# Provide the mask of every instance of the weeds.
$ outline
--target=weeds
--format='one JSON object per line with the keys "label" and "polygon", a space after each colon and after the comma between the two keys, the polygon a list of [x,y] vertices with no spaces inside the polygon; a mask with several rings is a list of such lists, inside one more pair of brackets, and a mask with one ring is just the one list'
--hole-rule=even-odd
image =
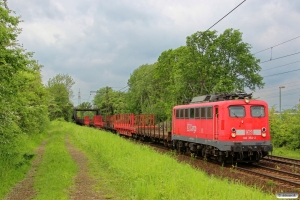
{"label": "weeds", "polygon": [[224,169],[224,162],[222,162],[222,166],[221,164],[220,168],[222,172]]}
{"label": "weeds", "polygon": [[273,180],[268,180],[267,183],[268,186],[275,187],[275,182],[274,184]]}
{"label": "weeds", "polygon": [[196,159],[196,157],[195,153],[191,153],[190,155],[190,159],[193,163]]}
{"label": "weeds", "polygon": [[294,173],[298,173],[298,167],[297,169],[296,165],[293,164],[292,167],[292,172]]}

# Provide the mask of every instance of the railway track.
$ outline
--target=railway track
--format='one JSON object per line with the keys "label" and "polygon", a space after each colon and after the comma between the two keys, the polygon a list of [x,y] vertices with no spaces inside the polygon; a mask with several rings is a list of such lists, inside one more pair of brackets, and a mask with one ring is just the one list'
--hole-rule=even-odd
{"label": "railway track", "polygon": [[263,160],[269,162],[278,163],[287,165],[291,166],[295,166],[300,167],[300,160],[289,158],[282,157],[278,156],[273,156],[269,155],[262,159]]}
{"label": "railway track", "polygon": [[256,176],[262,177],[263,179],[275,181],[277,183],[278,183],[286,185],[286,184],[291,186],[291,188],[298,189],[296,188],[300,188],[300,174],[298,174],[281,170],[273,168],[262,166],[256,165],[252,165],[254,166],[249,166],[237,167],[238,170],[255,175]]}
{"label": "railway track", "polygon": [[[240,166],[236,167],[234,167],[238,170],[235,172],[245,174],[252,177],[255,177],[260,180],[263,181],[268,184],[272,187],[272,185],[278,187],[283,188],[287,188],[291,189],[288,191],[294,190],[296,190],[295,191],[300,189],[300,174],[295,173],[270,167],[262,166],[258,164],[249,165],[241,164]],[[168,149],[158,144],[152,143],[150,143],[150,146],[160,150],[167,153]],[[209,160],[208,159],[209,163],[214,164],[216,168],[220,168],[220,163],[218,163],[214,160]],[[198,162],[203,162],[203,158],[200,157],[195,160]],[[287,157],[286,160],[290,160]],[[183,157],[184,155],[185,154],[181,154]],[[227,167],[230,168],[229,164]],[[189,155],[185,155],[187,157]]]}

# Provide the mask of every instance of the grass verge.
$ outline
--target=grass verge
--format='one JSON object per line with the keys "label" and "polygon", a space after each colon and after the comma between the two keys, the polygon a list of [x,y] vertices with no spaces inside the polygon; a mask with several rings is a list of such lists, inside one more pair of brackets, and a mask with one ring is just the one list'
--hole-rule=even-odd
{"label": "grass verge", "polygon": [[29,136],[24,134],[25,135],[19,135],[16,141],[15,147],[12,148],[12,152],[9,156],[5,155],[0,155],[0,181],[1,185],[0,190],[0,199],[3,199],[4,197],[15,184],[25,178],[26,175],[31,166],[31,163],[34,158],[34,151],[41,143],[46,137],[46,134],[37,134]]}
{"label": "grass verge", "polygon": [[274,148],[272,154],[273,155],[279,156],[292,158],[296,159],[300,159],[300,150],[291,150],[284,147],[279,147],[281,148]]}
{"label": "grass verge", "polygon": [[72,159],[67,150],[65,146],[65,141],[66,129],[61,129],[58,122],[51,122],[51,135],[46,145],[44,155],[39,167],[36,175],[35,180],[34,186],[38,194],[34,199],[68,199],[70,189],[74,183],[74,178],[78,170],[77,165]]}
{"label": "grass verge", "polygon": [[115,135],[106,132],[84,127],[80,127],[72,124],[68,124],[61,122],[56,122],[61,124],[60,126],[66,128],[70,134],[71,142],[84,151],[88,157],[90,162],[91,173],[98,181],[96,189],[104,193],[106,198],[123,199],[219,199],[274,199],[274,196],[265,194],[254,188],[244,186],[238,183],[234,183],[209,176],[203,172],[196,170],[187,164],[179,163],[169,155],[165,155],[159,154],[147,146],[135,144],[131,141],[125,140]]}

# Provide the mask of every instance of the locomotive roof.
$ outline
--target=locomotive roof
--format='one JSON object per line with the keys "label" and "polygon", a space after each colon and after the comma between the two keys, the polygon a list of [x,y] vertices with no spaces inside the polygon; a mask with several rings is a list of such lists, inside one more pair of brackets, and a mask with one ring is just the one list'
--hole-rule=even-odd
{"label": "locomotive roof", "polygon": [[220,94],[212,94],[214,95],[208,94],[210,95],[205,95],[194,97],[190,103],[191,104],[196,103],[211,102],[222,101],[238,99],[244,99],[246,98],[251,99],[252,97],[252,93],[246,94],[248,93],[224,93]]}
{"label": "locomotive roof", "polygon": [[233,93],[227,94],[229,93],[222,93],[224,94],[210,95],[205,95],[194,97],[190,103],[191,104],[185,105],[179,105],[174,107],[185,107],[202,106],[207,105],[226,104],[233,104],[231,103],[238,104],[245,104],[245,99],[249,99],[251,103],[249,104],[253,104],[253,102],[261,104],[266,104],[266,102],[262,100],[255,100],[251,99],[252,97],[252,93],[249,94],[245,93]]}
{"label": "locomotive roof", "polygon": [[[222,101],[210,102],[203,102],[181,105],[177,105],[173,107],[176,108],[188,108],[204,106],[224,105],[229,105],[227,106],[234,105],[245,105],[248,103],[246,103],[244,99],[235,99],[231,100]],[[248,104],[251,105],[266,105],[267,107],[267,103],[265,101],[261,100],[251,99],[249,103]]]}

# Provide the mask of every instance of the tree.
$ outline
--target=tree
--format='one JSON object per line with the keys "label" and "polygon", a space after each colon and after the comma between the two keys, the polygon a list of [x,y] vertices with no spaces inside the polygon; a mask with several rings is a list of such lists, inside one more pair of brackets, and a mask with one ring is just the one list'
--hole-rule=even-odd
{"label": "tree", "polygon": [[74,97],[72,87],[75,83],[71,76],[67,74],[58,74],[54,77],[49,79],[46,86],[47,87],[49,88],[56,85],[63,85],[68,94],[69,99],[72,99]]}
{"label": "tree", "polygon": [[104,116],[122,113],[127,113],[128,111],[126,102],[125,97],[125,93],[120,91],[115,91],[110,87],[103,87],[98,90],[95,95],[93,100],[93,104],[100,109],[100,114]]}
{"label": "tree", "polygon": [[218,36],[217,36],[215,31],[196,32],[187,38],[187,46],[189,50],[189,54],[183,60],[190,70],[184,70],[184,76],[193,80],[200,88],[197,89],[200,94],[205,94],[213,92],[222,92],[243,91],[247,88],[254,91],[256,87],[260,88],[264,85],[262,81],[264,78],[257,73],[262,69],[258,64],[259,60],[252,55],[250,51],[251,46],[248,44],[242,41],[242,34],[239,30],[228,29]]}
{"label": "tree", "polygon": [[37,61],[32,59],[33,53],[25,51],[21,45],[17,43],[17,37],[20,33],[21,29],[18,26],[20,22],[20,17],[12,15],[12,11],[7,8],[6,1],[0,0],[0,75],[0,106],[0,138],[0,157],[4,156],[10,160],[18,156],[16,140],[21,135],[30,135],[42,133],[47,126],[48,119],[47,110],[47,93],[41,81],[40,69],[42,66],[37,64]]}
{"label": "tree", "polygon": [[[247,88],[251,90],[263,87],[262,77],[257,73],[260,71],[259,60],[254,57],[250,51],[251,46],[242,41],[242,33],[237,30],[228,29],[218,36],[216,31],[197,32],[187,37],[186,46],[182,46],[176,49],[172,49],[162,52],[158,59],[157,66],[152,77],[154,82],[156,94],[152,95],[159,100],[155,104],[161,104],[166,116],[170,118],[173,106],[177,104],[182,104],[188,102],[194,97],[200,95],[226,92],[243,91]],[[153,84],[153,81],[148,82]]]}
{"label": "tree", "polygon": [[73,105],[71,101],[71,98],[73,95],[72,87],[74,83],[75,83],[71,77],[72,76],[61,74],[59,74],[54,77],[49,79],[47,84],[46,87],[50,95],[49,106],[49,114],[50,120],[53,120],[59,118],[63,118],[67,121],[71,120]]}

